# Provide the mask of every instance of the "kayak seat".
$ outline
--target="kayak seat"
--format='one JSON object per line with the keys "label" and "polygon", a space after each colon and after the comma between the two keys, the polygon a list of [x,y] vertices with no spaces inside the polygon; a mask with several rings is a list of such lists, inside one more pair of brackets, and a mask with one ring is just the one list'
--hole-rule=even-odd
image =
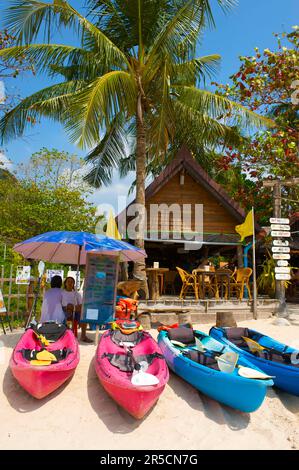
{"label": "kayak seat", "polygon": [[142,340],[143,336],[143,331],[135,331],[130,334],[124,333],[123,334],[121,330],[112,330],[108,333],[111,335],[111,339],[115,344],[120,345],[121,343],[125,343],[127,342],[132,343],[136,345]]}
{"label": "kayak seat", "polygon": [[154,360],[158,358],[163,359],[165,357],[158,353],[153,353],[144,355],[140,355],[133,358],[131,354],[122,354],[104,353],[100,358],[107,358],[112,366],[117,367],[120,371],[132,373],[135,367],[135,363],[147,362],[148,366],[152,364]]}
{"label": "kayak seat", "polygon": [[59,350],[49,351],[45,349],[37,350],[33,349],[23,349],[18,352],[21,352],[25,360],[29,361],[38,360],[47,360],[46,357],[42,358],[42,355],[48,354],[50,356],[55,356],[55,360],[54,357],[50,358],[50,363],[55,363],[65,359],[73,352],[72,350],[67,348],[64,348]]}
{"label": "kayak seat", "polygon": [[168,330],[168,336],[171,341],[177,341],[182,343],[186,345],[194,344],[195,343],[195,339],[194,332],[192,328],[182,327],[177,327],[179,328],[175,328]]}
{"label": "kayak seat", "polygon": [[55,322],[44,322],[46,323],[41,323],[35,326],[31,324],[31,328],[39,335],[40,335],[44,336],[49,342],[55,342],[59,340],[65,333],[67,329],[67,328],[64,324],[60,324]]}
{"label": "kayak seat", "polygon": [[218,363],[216,359],[212,357],[210,357],[206,355],[202,352],[195,350],[189,350],[183,352],[183,355],[193,361],[200,364],[212,369],[217,370],[219,370]]}
{"label": "kayak seat", "polygon": [[225,332],[227,339],[238,347],[242,349],[248,349],[248,347],[246,341],[241,337],[250,337],[248,328],[240,327],[232,327],[230,328],[225,328]]}
{"label": "kayak seat", "polygon": [[271,349],[263,349],[265,350],[259,352],[259,357],[263,358],[270,361],[281,363],[295,367],[299,367],[299,364],[293,364],[291,361],[291,355],[287,353],[282,352],[269,348]]}

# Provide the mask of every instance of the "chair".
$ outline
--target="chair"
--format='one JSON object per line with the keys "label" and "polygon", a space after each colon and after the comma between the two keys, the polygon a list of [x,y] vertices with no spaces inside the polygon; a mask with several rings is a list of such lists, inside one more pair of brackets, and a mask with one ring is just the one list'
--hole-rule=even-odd
{"label": "chair", "polygon": [[[224,287],[225,292],[224,297],[227,300],[229,296],[229,288],[231,285],[231,281],[228,279],[233,277],[233,273],[230,269],[226,268],[220,268],[216,270],[215,275],[214,281],[215,285],[216,298],[220,299],[219,298],[219,293],[220,287]],[[235,280],[233,279],[232,283]]]}
{"label": "chair", "polygon": [[249,282],[250,277],[252,273],[252,269],[250,268],[238,268],[234,274],[232,278],[232,282],[230,284],[231,291],[232,295],[235,291],[237,298],[238,296],[239,300],[243,299],[244,293],[244,287],[245,285],[248,291],[249,298],[251,301],[252,297]]}
{"label": "chair", "polygon": [[212,278],[208,275],[203,274],[208,271],[207,270],[207,266],[206,268],[198,268],[193,270],[192,273],[195,277],[196,282],[197,286],[197,291],[200,298],[205,298],[205,293],[207,289],[209,297],[213,297],[216,296],[217,298],[217,294],[215,291],[213,280],[215,271],[215,267],[213,266],[209,266],[208,268],[209,272],[213,273],[213,277]]}
{"label": "chair", "polygon": [[171,294],[175,294],[176,293],[175,288],[175,280],[177,276],[177,271],[172,270],[167,272],[166,271],[164,278],[163,294],[166,294],[168,289],[169,289]]}
{"label": "chair", "polygon": [[181,278],[183,284],[182,285],[181,291],[179,297],[180,299],[186,297],[186,294],[192,291],[195,295],[196,300],[198,300],[198,292],[196,278],[193,274],[189,273],[181,268],[177,267],[176,268]]}

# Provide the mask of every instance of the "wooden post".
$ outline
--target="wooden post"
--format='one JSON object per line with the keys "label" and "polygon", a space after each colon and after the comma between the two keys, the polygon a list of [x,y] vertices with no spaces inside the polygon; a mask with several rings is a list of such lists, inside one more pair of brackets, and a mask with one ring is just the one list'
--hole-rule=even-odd
{"label": "wooden post", "polygon": [[97,346],[99,341],[99,326],[97,323],[96,328],[95,342],[95,346]]}
{"label": "wooden post", "polygon": [[17,319],[19,319],[19,312],[20,296],[20,285],[17,285],[17,307],[16,311],[17,315]]}
{"label": "wooden post", "polygon": [[223,311],[221,312],[217,312],[216,315],[216,327],[237,327],[237,324],[232,312]]}
{"label": "wooden post", "polygon": [[238,245],[237,248],[237,256],[238,268],[243,268],[244,264],[243,266],[243,247],[240,245]]}
{"label": "wooden post", "polygon": [[[13,270],[13,266],[11,263],[10,268],[9,285],[8,295],[7,312],[8,316],[9,316],[11,312],[10,313],[11,299],[12,289],[12,285],[13,277],[12,279]],[[12,319],[14,319],[14,313],[12,316]]]}

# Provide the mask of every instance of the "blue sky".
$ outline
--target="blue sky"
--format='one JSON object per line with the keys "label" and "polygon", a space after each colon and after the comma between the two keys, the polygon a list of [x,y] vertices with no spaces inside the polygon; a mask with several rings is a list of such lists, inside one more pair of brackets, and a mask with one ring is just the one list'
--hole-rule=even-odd
{"label": "blue sky", "polygon": [[[254,47],[275,49],[276,43],[272,33],[277,32],[290,31],[292,26],[299,23],[299,0],[239,0],[239,4],[228,14],[224,14],[219,8],[215,6],[214,13],[217,28],[205,32],[202,44],[198,46],[198,55],[214,53],[220,54],[222,58],[221,67],[218,74],[215,78],[217,82],[228,83],[230,75],[238,69],[239,63],[238,56],[243,55],[254,55]],[[42,123],[29,130],[25,138],[13,140],[5,146],[5,155],[14,163],[26,160],[34,152],[38,151],[41,147],[56,148],[60,150],[64,150],[81,155],[86,154],[67,141],[68,137],[60,125],[44,120]],[[116,202],[116,193],[125,195],[132,177],[120,180],[115,176],[113,187],[106,188],[96,191],[92,199],[96,203]],[[13,81],[13,85],[22,96],[26,96],[37,90],[50,84],[50,80],[44,76],[35,77],[28,74]],[[76,39],[67,31],[63,31],[52,39],[56,42],[73,44]],[[75,8],[80,9],[85,2],[81,0],[68,0]],[[0,0],[0,29],[2,25],[1,13],[10,0]],[[217,5],[216,1],[210,3]]]}

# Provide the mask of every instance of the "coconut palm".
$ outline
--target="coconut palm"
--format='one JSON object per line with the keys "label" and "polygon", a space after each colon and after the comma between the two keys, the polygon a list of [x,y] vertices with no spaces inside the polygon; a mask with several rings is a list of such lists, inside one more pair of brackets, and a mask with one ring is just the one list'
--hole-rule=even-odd
{"label": "coconut palm", "polygon": [[[219,60],[218,54],[198,58],[195,54],[197,41],[207,23],[213,23],[210,1],[204,0],[87,0],[87,15],[83,16],[64,0],[54,0],[50,3],[33,0],[13,0],[5,15],[7,26],[13,30],[18,39],[18,45],[0,51],[6,60],[24,57],[35,65],[37,72],[47,72],[51,77],[62,76],[63,81],[43,89],[24,99],[0,121],[0,132],[5,139],[22,135],[26,128],[42,116],[62,122],[71,140],[83,148],[93,148],[86,160],[92,167],[86,179],[96,187],[110,183],[113,169],[118,167],[126,154],[128,134],[135,139],[136,201],[144,208],[146,164],[161,161],[169,145],[177,135],[203,146],[234,138],[233,125],[264,125],[270,122],[228,99],[197,87],[206,74],[213,72]],[[53,29],[63,27],[74,29],[80,39],[80,46],[52,44],[50,40]],[[141,213],[139,228],[135,243],[138,247],[144,248],[144,223]],[[234,0],[215,0],[223,9],[233,5]],[[226,124],[223,117],[230,115],[230,125]],[[45,42],[36,42],[43,32]]]}

